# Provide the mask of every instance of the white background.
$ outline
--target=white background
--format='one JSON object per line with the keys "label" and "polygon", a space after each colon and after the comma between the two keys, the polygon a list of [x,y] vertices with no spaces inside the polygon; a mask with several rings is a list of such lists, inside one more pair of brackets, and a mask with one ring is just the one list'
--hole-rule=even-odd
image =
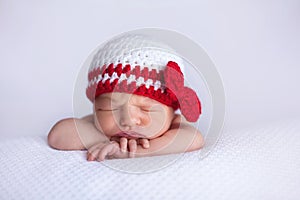
{"label": "white background", "polygon": [[175,30],[186,35],[203,47],[214,62],[222,77],[227,98],[227,111],[225,129],[229,131],[271,121],[296,117],[300,117],[300,96],[299,92],[300,80],[300,59],[300,1],[292,0],[256,1],[200,1],[152,0],[102,1],[98,0],[90,1],[61,1],[57,0],[49,1],[27,0],[29,1],[0,0],[0,64],[1,68],[0,77],[0,136],[7,137],[21,135],[46,135],[54,123],[61,118],[73,116],[72,100],[74,84],[78,73],[82,64],[93,49],[107,39],[116,34],[133,29],[147,27],[157,27]]}

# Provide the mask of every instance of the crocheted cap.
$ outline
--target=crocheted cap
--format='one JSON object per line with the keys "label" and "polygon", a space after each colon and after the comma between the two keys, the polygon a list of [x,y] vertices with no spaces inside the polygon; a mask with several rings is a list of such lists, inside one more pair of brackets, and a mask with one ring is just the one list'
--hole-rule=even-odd
{"label": "crocheted cap", "polygon": [[131,94],[135,94],[148,97],[173,108],[175,111],[179,108],[187,120],[192,122],[197,121],[201,112],[201,105],[196,93],[191,89],[184,86],[183,66],[183,62],[181,58],[177,56],[175,51],[165,44],[147,36],[127,34],[113,39],[104,44],[97,52],[94,56],[89,69],[88,78],[88,86],[86,90],[87,97],[93,102],[95,98],[102,94],[112,92],[123,92]]}

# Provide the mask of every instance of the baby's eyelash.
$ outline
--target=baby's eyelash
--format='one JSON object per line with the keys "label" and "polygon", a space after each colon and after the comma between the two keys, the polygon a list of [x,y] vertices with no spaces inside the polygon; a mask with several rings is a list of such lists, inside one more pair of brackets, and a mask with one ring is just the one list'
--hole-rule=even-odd
{"label": "baby's eyelash", "polygon": [[98,109],[98,111],[114,111],[119,110],[117,108],[111,109],[100,109],[102,108]]}
{"label": "baby's eyelash", "polygon": [[155,112],[157,110],[152,109],[148,109],[144,108],[143,110],[143,108],[140,110],[147,112]]}

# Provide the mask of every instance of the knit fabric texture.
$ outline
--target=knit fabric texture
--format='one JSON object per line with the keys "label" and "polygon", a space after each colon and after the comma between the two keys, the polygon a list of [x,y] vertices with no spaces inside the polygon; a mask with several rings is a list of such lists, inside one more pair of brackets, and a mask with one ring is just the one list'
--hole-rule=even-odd
{"label": "knit fabric texture", "polygon": [[201,112],[201,103],[195,91],[188,87],[184,86],[183,61],[172,48],[147,36],[141,35],[124,35],[113,39],[104,44],[95,54],[91,63],[88,75],[88,86],[86,90],[87,97],[93,102],[100,94],[115,92],[121,92],[148,97],[173,108],[175,110],[180,109],[185,118],[191,122],[197,121]]}

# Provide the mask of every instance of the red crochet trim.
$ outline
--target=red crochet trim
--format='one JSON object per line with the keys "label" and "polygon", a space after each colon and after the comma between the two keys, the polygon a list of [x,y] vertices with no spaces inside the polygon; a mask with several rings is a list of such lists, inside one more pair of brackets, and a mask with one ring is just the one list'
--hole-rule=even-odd
{"label": "red crochet trim", "polygon": [[96,97],[104,93],[117,92],[122,92],[131,94],[135,94],[148,97],[173,108],[175,111],[179,108],[187,120],[193,122],[197,121],[201,112],[201,104],[195,92],[191,89],[184,86],[184,78],[179,66],[176,62],[170,61],[164,70],[159,71],[159,73],[153,68],[149,73],[149,69],[145,66],[141,71],[140,66],[136,66],[131,70],[131,65],[125,65],[123,69],[121,63],[115,66],[111,64],[106,67],[106,64],[89,72],[88,77],[89,82],[97,78],[101,74],[103,78],[106,72],[111,77],[115,71],[119,77],[122,73],[126,74],[127,78],[131,75],[135,75],[136,79],[143,77],[145,81],[152,79],[154,84],[158,79],[164,89],[163,93],[161,88],[154,90],[154,86],[151,86],[147,89],[145,85],[137,87],[135,81],[128,84],[126,79],[121,82],[120,83],[118,78],[111,83],[109,78],[103,84],[102,80],[89,86],[86,91],[87,97],[93,102]]}
{"label": "red crochet trim", "polygon": [[128,64],[123,67],[125,68],[122,68],[122,64],[120,63],[116,65],[116,67],[115,68],[112,62],[108,67],[105,65],[101,66],[103,67],[98,67],[94,69],[88,73],[88,80],[89,82],[96,78],[101,74],[102,76],[103,77],[105,73],[108,73],[109,76],[113,76],[112,75],[115,71],[119,77],[123,72],[128,77],[131,75],[135,75],[136,79],[140,78],[138,77],[143,77],[145,82],[146,81],[149,79],[152,79],[154,84],[157,80],[161,81],[163,78],[163,73],[164,73],[161,69],[158,74],[156,70],[157,69],[152,69],[149,73],[149,69],[148,67],[144,67],[143,70],[141,70],[139,65],[135,66],[131,72],[131,66]]}

